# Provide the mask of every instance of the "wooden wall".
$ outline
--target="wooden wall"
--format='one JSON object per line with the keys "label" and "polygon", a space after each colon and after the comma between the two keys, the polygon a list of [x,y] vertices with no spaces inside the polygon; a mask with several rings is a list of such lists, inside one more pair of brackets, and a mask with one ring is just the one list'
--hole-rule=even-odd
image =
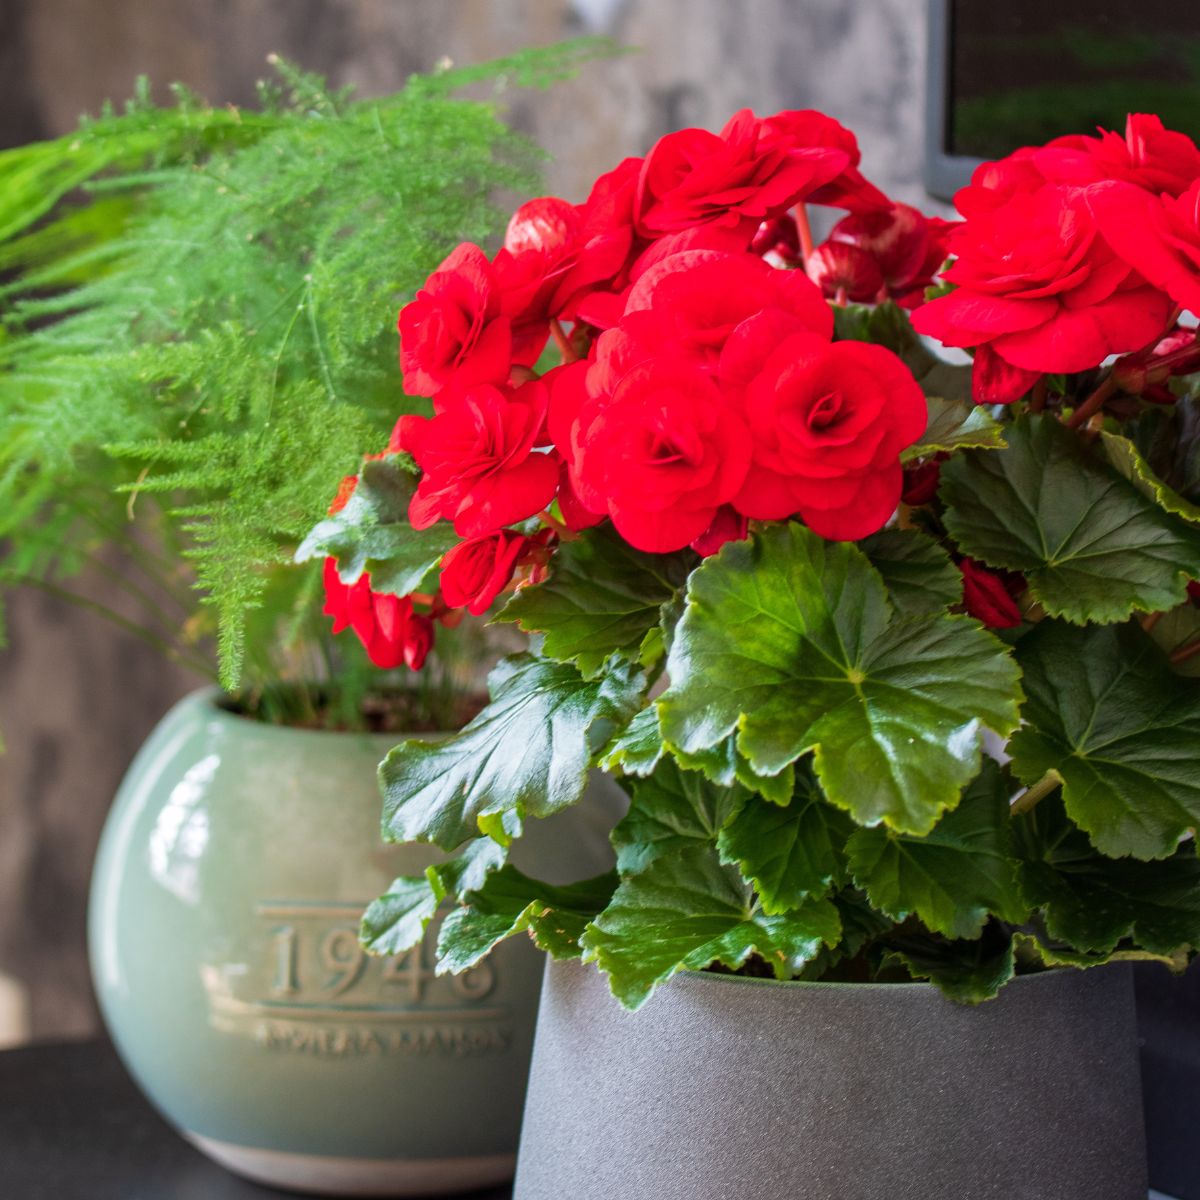
{"label": "wooden wall", "polygon": [[[675,126],[718,126],[741,105],[765,112],[787,107],[821,107],[857,129],[870,177],[899,198],[920,203],[925,0],[188,0],[152,5],[142,0],[5,0],[0,7],[0,146],[64,132],[107,97],[122,99],[140,72],[159,82],[180,79],[214,101],[248,102],[273,50],[370,95],[394,89],[414,70],[428,69],[445,54],[461,64],[587,32],[607,33],[640,52],[586,67],[580,78],[551,92],[511,96],[511,119],[554,153],[549,189],[579,200],[596,174]],[[10,604],[10,649],[0,653],[0,726],[9,750],[0,760],[0,969],[23,979],[32,990],[35,1033],[40,1036],[86,1033],[96,1025],[83,951],[86,886],[95,843],[112,792],[134,750],[168,705],[194,682],[92,615],[28,593]],[[113,599],[100,578],[86,583],[106,603]]]}

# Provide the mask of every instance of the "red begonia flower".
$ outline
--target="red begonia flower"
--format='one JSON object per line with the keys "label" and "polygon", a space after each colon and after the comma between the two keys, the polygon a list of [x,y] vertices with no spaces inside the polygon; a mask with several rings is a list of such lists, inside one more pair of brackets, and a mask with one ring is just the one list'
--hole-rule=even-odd
{"label": "red begonia flower", "polygon": [[913,328],[950,346],[973,347],[988,344],[1005,362],[1028,371],[1073,372],[1096,368],[1108,355],[1137,349],[1164,328],[1171,302],[1118,257],[1098,232],[1084,189],[1048,185],[1031,195],[1017,195],[1004,208],[978,214],[953,231],[950,244],[957,261],[942,276],[957,288],[914,311]]}
{"label": "red begonia flower", "polygon": [[1128,184],[1112,183],[1098,185],[1088,191],[1088,201],[1105,238],[1125,262],[1183,307],[1200,313],[1200,182],[1200,177],[1178,197],[1156,197]]}
{"label": "red begonia flower", "polygon": [[393,669],[404,665],[415,671],[421,668],[433,644],[433,623],[430,617],[418,614],[414,611],[412,598],[372,592],[368,575],[363,574],[353,585],[344,584],[338,574],[335,560],[331,556],[324,562],[325,614],[334,617],[332,631],[335,635],[350,627],[364,646],[372,662],[382,669]]}
{"label": "red begonia flower", "polygon": [[750,459],[750,442],[744,423],[707,374],[693,364],[672,358],[641,362],[618,380],[609,375],[603,389],[592,390],[589,372],[565,374],[555,393],[561,415],[550,425],[562,435],[567,422],[566,442],[558,442],[570,465],[573,490],[580,503],[594,513],[608,513],[621,536],[638,549],[661,554],[687,546],[709,528],[719,508],[733,497],[743,482]]}
{"label": "red begonia flower", "polygon": [[723,505],[717,512],[709,526],[700,536],[691,543],[691,549],[703,557],[708,557],[716,553],[728,542],[744,540],[748,536],[749,528],[748,518],[740,514],[730,505]]}
{"label": "red begonia flower", "polygon": [[482,615],[510,582],[528,541],[523,535],[510,530],[500,531],[462,542],[450,550],[441,561],[440,592],[447,605],[453,608],[465,607],[474,615]]}
{"label": "red begonia flower", "polygon": [[1107,180],[1128,182],[1153,194],[1181,195],[1200,174],[1200,151],[1188,135],[1165,129],[1157,115],[1129,114],[1124,135],[1101,129],[1099,136],[1071,135],[1055,139],[1041,147],[1025,147],[1001,160],[982,164],[974,173],[970,184],[955,195],[955,206],[967,218],[1003,207],[1014,195],[1034,193],[1047,183],[1087,186]]}
{"label": "red begonia flower", "polygon": [[976,404],[982,405],[1014,403],[1030,391],[1045,372],[1015,366],[1005,360],[988,343],[979,346],[975,352],[972,368],[972,395]]}
{"label": "red begonia flower", "polygon": [[992,628],[1010,628],[1020,625],[1022,621],[1021,612],[1013,594],[1013,590],[1023,590],[1023,581],[1011,584],[1001,575],[986,568],[969,558],[963,558],[958,565],[962,575],[964,607],[969,614]]}
{"label": "red begonia flower", "polygon": [[878,345],[849,341],[830,344],[811,334],[797,334],[781,342],[746,388],[743,400],[753,444],[753,465],[732,504],[748,518],[778,520],[798,513],[819,535],[835,540],[856,540],[880,529],[895,511],[900,499],[904,477],[898,455],[924,433],[927,417],[926,399],[907,367],[894,354]]}
{"label": "red begonia flower", "polygon": [[409,515],[414,528],[425,529],[440,519],[451,520],[460,537],[477,537],[534,515],[552,502],[560,470],[557,456],[534,450],[543,434],[548,402],[546,385],[535,380],[514,391],[484,385],[443,394],[439,399],[439,410],[432,418],[405,416],[399,422],[399,445],[416,459],[424,474],[410,503]]}
{"label": "red begonia flower", "polygon": [[413,395],[431,396],[452,382],[460,386],[482,383],[506,383],[514,360],[511,322],[502,312],[501,293],[492,265],[479,248],[466,242],[455,249],[400,312],[398,323],[401,340],[401,365],[406,390]]}
{"label": "red begonia flower", "polygon": [[833,314],[818,290],[801,272],[777,270],[753,254],[696,250],[675,254],[654,265],[634,283],[618,328],[603,334],[597,343],[591,386],[602,390],[609,386],[604,377],[621,375],[638,362],[654,356],[686,361],[715,372],[731,339],[756,362],[783,337],[795,332],[815,332],[827,340],[833,336]]}
{"label": "red begonia flower", "polygon": [[886,287],[876,259],[863,248],[844,242],[828,241],[815,248],[804,265],[809,279],[828,297],[839,301],[870,302],[877,300]]}
{"label": "red begonia flower", "polygon": [[949,236],[954,224],[937,218],[928,218],[911,206],[897,203],[886,209],[852,214],[839,221],[830,232],[830,242],[850,244],[867,253],[877,266],[887,295],[904,307],[914,307],[923,301],[925,289],[931,285],[948,255]]}
{"label": "red begonia flower", "polygon": [[807,195],[806,201],[817,204],[848,209],[854,213],[888,208],[891,203],[884,193],[866,180],[858,169],[861,154],[855,135],[833,118],[814,110],[785,111],[763,120],[762,140],[767,146],[775,142],[788,149],[824,147],[843,151],[847,156],[847,164],[836,177]]}
{"label": "red begonia flower", "polygon": [[661,137],[644,161],[640,175],[635,209],[639,234],[651,238],[711,222],[737,228],[744,234],[746,247],[761,223],[778,215],[840,175],[850,162],[844,149],[825,146],[799,146],[773,133],[748,108],[734,115],[719,136],[701,129],[686,129]]}

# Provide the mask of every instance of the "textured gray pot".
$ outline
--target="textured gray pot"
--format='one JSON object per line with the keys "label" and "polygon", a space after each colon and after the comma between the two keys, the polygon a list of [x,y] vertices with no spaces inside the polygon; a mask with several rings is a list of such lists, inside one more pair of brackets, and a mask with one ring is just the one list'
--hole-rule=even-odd
{"label": "textured gray pot", "polygon": [[1016,980],[995,1000],[977,1008],[957,1007],[928,985],[785,984],[689,972],[674,977],[635,1015],[620,1009],[597,970],[572,962],[549,962],[542,998],[513,1200],[1146,1200],[1147,1184],[1131,980],[1126,967],[1057,971]]}

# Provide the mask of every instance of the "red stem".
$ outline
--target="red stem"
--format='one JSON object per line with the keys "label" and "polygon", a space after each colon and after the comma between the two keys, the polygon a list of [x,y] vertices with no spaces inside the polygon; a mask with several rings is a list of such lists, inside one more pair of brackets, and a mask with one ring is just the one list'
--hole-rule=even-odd
{"label": "red stem", "polygon": [[1200,638],[1175,650],[1170,656],[1170,660],[1172,664],[1179,665],[1188,661],[1200,655]]}
{"label": "red stem", "polygon": [[802,203],[796,205],[793,210],[793,215],[795,219],[799,236],[802,255],[802,259],[806,264],[814,249],[813,238],[806,205]]}
{"label": "red stem", "polygon": [[1075,429],[1087,422],[1118,390],[1116,381],[1111,372],[1088,398],[1080,405],[1066,422],[1069,428]]}
{"label": "red stem", "polygon": [[561,323],[557,318],[553,318],[550,324],[551,332],[558,347],[563,357],[564,364],[578,361],[579,356],[576,352],[563,328]]}

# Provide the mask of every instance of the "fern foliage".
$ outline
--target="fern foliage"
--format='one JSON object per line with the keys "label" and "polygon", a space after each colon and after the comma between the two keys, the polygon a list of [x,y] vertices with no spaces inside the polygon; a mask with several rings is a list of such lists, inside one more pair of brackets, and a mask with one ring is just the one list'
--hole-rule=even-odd
{"label": "fern foliage", "polygon": [[[106,112],[69,137],[0,153],[0,589],[27,583],[69,592],[70,576],[113,543],[122,545],[146,577],[122,581],[143,596],[146,633],[194,663],[215,635],[222,683],[230,689],[286,676],[297,649],[317,653],[319,592],[310,571],[290,565],[295,545],[326,507],[333,481],[357,468],[362,453],[382,448],[398,415],[419,403],[403,397],[396,360],[395,311],[459,241],[488,242],[503,226],[500,193],[536,189],[541,152],[500,120],[496,92],[510,85],[546,86],[609,46],[589,39],[472,67],[412,78],[400,93],[361,101],[282,61],[272,61],[278,81],[261,87],[257,110],[210,107],[178,88],[174,107],[156,108],[143,85],[124,113]],[[462,87],[490,83],[488,100],[463,99]]]}

